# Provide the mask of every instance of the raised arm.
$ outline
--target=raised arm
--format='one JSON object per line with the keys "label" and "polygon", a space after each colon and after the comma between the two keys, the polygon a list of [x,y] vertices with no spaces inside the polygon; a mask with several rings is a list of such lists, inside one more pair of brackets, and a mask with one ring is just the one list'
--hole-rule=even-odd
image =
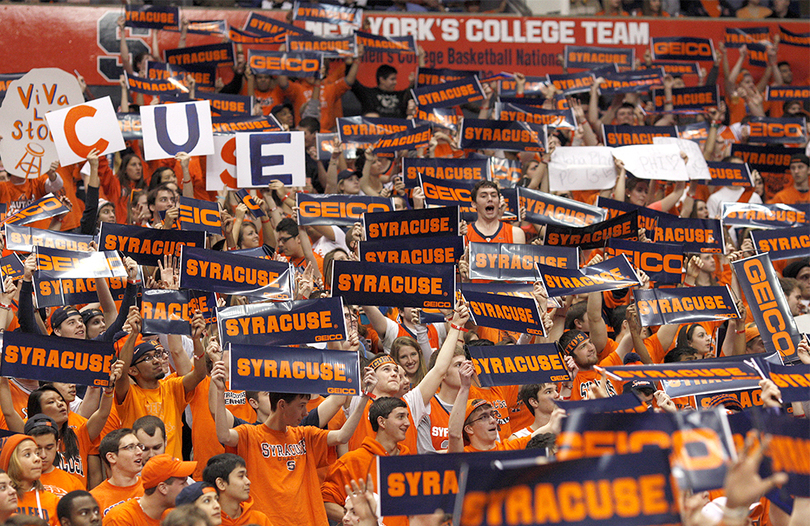
{"label": "raised arm", "polygon": [[460,382],[460,387],[448,420],[448,453],[455,453],[463,452],[464,448],[463,435],[463,430],[467,404],[469,397],[471,383],[474,372],[474,368],[471,361],[465,361],[460,364],[459,370]]}
{"label": "raised arm", "polygon": [[327,444],[330,446],[336,446],[340,444],[346,444],[354,433],[359,423],[369,399],[369,395],[373,390],[376,385],[377,380],[376,375],[371,367],[366,367],[362,381],[362,394],[359,402],[340,430],[330,431],[327,436]]}
{"label": "raised arm", "polygon": [[119,359],[112,364],[110,378],[110,387],[104,389],[98,408],[87,420],[87,431],[91,440],[95,440],[101,433],[108,419],[112,407],[115,388],[114,387],[119,377],[124,376],[124,370],[125,366],[123,361]]}
{"label": "raised arm", "polygon": [[224,395],[227,375],[227,370],[223,361],[219,361],[214,364],[211,374],[211,383],[210,388],[215,391],[215,406],[214,417],[216,428],[216,433],[218,441],[224,446],[229,447],[237,447],[239,439],[238,432],[232,428],[233,419],[232,415],[228,420],[228,412],[225,407]]}
{"label": "raised arm", "polygon": [[462,302],[457,302],[453,317],[447,330],[447,335],[442,345],[433,368],[424,377],[417,387],[421,393],[423,402],[425,405],[429,404],[431,399],[438,390],[441,383],[451,363],[452,359],[457,343],[460,330],[466,325],[470,317],[468,307]]}
{"label": "raised arm", "polygon": [[193,318],[191,322],[192,330],[192,338],[194,346],[194,366],[193,370],[183,376],[183,385],[184,389],[187,394],[194,390],[201,381],[205,378],[207,371],[205,361],[205,350],[202,343],[202,337],[205,331],[205,321],[200,310],[195,310]]}
{"label": "raised arm", "polygon": [[[138,308],[132,305],[129,310],[127,321],[131,329],[131,331],[119,353],[119,358],[125,365],[126,370],[130,365],[134,354],[135,344],[141,331],[142,321]],[[128,393],[130,386],[130,380],[128,374],[123,374],[115,380],[115,392],[116,402],[120,404],[124,401]]]}

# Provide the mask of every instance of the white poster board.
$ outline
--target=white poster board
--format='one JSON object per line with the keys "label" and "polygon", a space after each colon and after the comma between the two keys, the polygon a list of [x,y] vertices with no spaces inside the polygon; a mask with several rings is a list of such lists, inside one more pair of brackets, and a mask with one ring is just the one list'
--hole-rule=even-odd
{"label": "white poster board", "polygon": [[210,110],[210,104],[208,100],[160,105],[140,106],[145,160],[149,161],[176,157],[176,153],[185,152],[192,156],[210,155],[214,153],[212,122]]}
{"label": "white poster board", "polygon": [[612,149],[608,147],[557,147],[552,153],[550,162],[548,166],[550,191],[604,190],[615,187],[616,177]]}
{"label": "white poster board", "polygon": [[237,179],[239,188],[251,188],[266,187],[273,180],[280,180],[285,186],[300,187],[305,186],[306,177],[305,172],[305,144],[304,133],[299,131],[287,132],[241,133],[236,134]]}
{"label": "white poster board", "polygon": [[614,148],[613,155],[624,162],[626,170],[636,177],[642,179],[676,181],[688,181],[689,177],[678,146],[672,144],[664,145],[633,145]]}
{"label": "white poster board", "polygon": [[218,191],[225,188],[234,189],[238,188],[236,177],[236,141],[235,134],[218,134],[214,135],[214,146],[215,150],[214,154],[206,156],[206,191]]}
{"label": "white poster board", "polygon": [[116,114],[109,96],[63,109],[49,112],[46,117],[54,141],[61,166],[68,166],[85,160],[92,149],[99,149],[99,156],[124,150],[125,144]]}

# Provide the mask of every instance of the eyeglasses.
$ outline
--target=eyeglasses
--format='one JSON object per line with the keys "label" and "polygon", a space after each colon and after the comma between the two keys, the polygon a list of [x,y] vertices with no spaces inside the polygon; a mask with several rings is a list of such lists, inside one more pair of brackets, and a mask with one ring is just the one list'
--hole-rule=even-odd
{"label": "eyeglasses", "polygon": [[293,237],[285,237],[287,238],[282,237],[278,237],[278,242],[282,244],[286,244],[289,240],[293,239]]}
{"label": "eyeglasses", "polygon": [[488,419],[497,420],[499,416],[499,414],[494,411],[483,412],[479,417],[475,419],[470,421],[467,425],[471,425],[478,421]]}
{"label": "eyeglasses", "polygon": [[136,365],[143,362],[150,363],[156,359],[165,359],[168,355],[168,351],[164,350],[157,350],[153,353],[148,353],[144,355],[137,361],[132,365]]}
{"label": "eyeglasses", "polygon": [[124,446],[120,446],[118,450],[119,451],[125,450],[131,452],[135,452],[136,450],[145,451],[146,447],[143,444],[139,443],[135,443]]}

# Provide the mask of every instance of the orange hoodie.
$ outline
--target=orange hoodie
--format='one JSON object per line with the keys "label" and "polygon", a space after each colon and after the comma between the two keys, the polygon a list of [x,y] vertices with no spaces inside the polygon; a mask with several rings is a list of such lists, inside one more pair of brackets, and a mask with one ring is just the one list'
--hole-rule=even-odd
{"label": "orange hoodie", "polygon": [[[388,456],[387,450],[373,437],[366,436],[358,449],[350,451],[341,457],[330,468],[326,479],[321,488],[324,502],[328,502],[344,506],[347,497],[344,486],[349,485],[351,480],[365,480],[370,472],[374,481],[374,488],[379,487],[377,479],[377,471],[374,467],[377,456]],[[408,526],[409,521],[407,516],[389,516],[381,518],[386,526]],[[400,456],[409,454],[408,447],[400,443],[398,447]]]}
{"label": "orange hoodie", "polygon": [[241,526],[249,524],[254,524],[260,526],[273,526],[269,518],[262,512],[251,508],[254,502],[252,496],[248,500],[240,503],[241,514],[235,519],[228,516],[225,512],[221,512],[222,520],[222,526]]}

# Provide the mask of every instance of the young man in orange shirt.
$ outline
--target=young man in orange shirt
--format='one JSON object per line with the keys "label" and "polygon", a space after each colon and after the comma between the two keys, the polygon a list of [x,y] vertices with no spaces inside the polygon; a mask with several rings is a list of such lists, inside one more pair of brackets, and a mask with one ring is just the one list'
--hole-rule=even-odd
{"label": "young man in orange shirt", "polygon": [[804,154],[800,153],[792,155],[789,168],[793,181],[793,186],[788,186],[773,196],[768,203],[783,204],[810,203],[810,184],[807,179],[810,175],[810,158]]}
{"label": "young man in orange shirt", "polygon": [[143,465],[143,451],[141,445],[131,428],[123,428],[111,432],[104,436],[99,447],[99,453],[110,474],[109,478],[91,490],[92,495],[98,503],[103,517],[113,508],[129,500],[143,495],[143,487],[139,475]]}
{"label": "young man in orange shirt", "polygon": [[[167,445],[166,451],[176,458],[182,458],[182,426],[181,415],[198,385],[206,377],[205,352],[200,338],[206,326],[201,313],[196,310],[192,323],[192,339],[194,343],[194,369],[186,375],[169,378],[164,378],[164,363],[169,353],[156,341],[145,341],[137,345],[134,349],[126,345],[122,348],[119,358],[130,365],[128,375],[124,375],[115,382],[115,400],[122,426],[129,427],[140,417],[151,414],[161,419],[166,427]],[[141,318],[134,312],[128,319],[133,334],[139,334],[141,329]]]}
{"label": "young man in orange shirt", "polygon": [[[360,447],[342,456],[336,463],[331,466],[321,489],[328,517],[333,521],[341,521],[345,514],[344,504],[347,496],[345,488],[353,480],[364,480],[370,472],[377,488],[375,461],[378,456],[392,456],[413,454],[403,443],[410,425],[408,406],[402,399],[391,397],[379,397],[369,406],[369,419],[372,429],[375,433],[374,437],[367,436]],[[383,521],[386,526],[408,525],[408,517],[383,517]]]}
{"label": "young man in orange shirt", "polygon": [[499,441],[498,414],[488,401],[479,399],[468,400],[473,376],[475,371],[471,361],[465,361],[459,368],[460,381],[461,385],[450,415],[449,424],[449,443],[448,452],[452,453],[461,452],[474,452],[504,450],[515,450],[524,449],[531,438],[542,433],[559,433],[559,428],[564,411],[557,409],[553,412],[552,417],[547,424],[537,429],[530,434],[520,438]]}
{"label": "young man in orange shirt", "polygon": [[104,526],[159,526],[164,513],[175,505],[175,499],[182,489],[188,485],[188,478],[193,472],[196,466],[196,462],[185,462],[172,458],[168,453],[151,458],[144,467],[142,474],[142,481],[144,488],[144,495],[116,507],[104,517]]}
{"label": "young man in orange shirt", "polygon": [[247,476],[247,469],[243,457],[230,453],[224,453],[211,457],[203,472],[203,480],[207,483],[213,485],[218,495],[221,509],[221,526],[241,526],[249,524],[254,524],[260,526],[273,526],[267,516],[253,507],[254,502],[250,494],[251,481]]}
{"label": "young man in orange shirt", "polygon": [[525,233],[519,228],[500,221],[501,211],[501,196],[497,183],[485,180],[477,182],[471,193],[472,204],[478,215],[477,220],[468,227],[467,238],[470,242],[505,243],[525,244]]}
{"label": "young man in orange shirt", "polygon": [[270,393],[271,413],[262,426],[247,424],[231,429],[225,411],[224,394],[227,371],[224,362],[218,360],[211,372],[211,382],[216,391],[216,410],[214,414],[218,440],[226,447],[235,447],[255,479],[263,481],[265,487],[254,495],[256,509],[265,513],[274,524],[283,524],[293,519],[301,526],[327,526],[328,520],[320,495],[320,481],[316,469],[328,466],[330,448],[348,442],[358,425],[376,381],[375,376],[367,370],[362,382],[364,394],[340,430],[329,431],[310,426],[298,427],[299,423],[307,414],[309,395]]}
{"label": "young man in orange shirt", "polygon": [[510,437],[510,439],[519,438],[531,435],[536,431],[550,422],[554,411],[557,407],[555,401],[560,399],[557,384],[551,382],[539,384],[529,384],[521,386],[519,393],[519,398],[528,409],[534,415],[534,420],[532,424],[522,429],[516,430]]}

